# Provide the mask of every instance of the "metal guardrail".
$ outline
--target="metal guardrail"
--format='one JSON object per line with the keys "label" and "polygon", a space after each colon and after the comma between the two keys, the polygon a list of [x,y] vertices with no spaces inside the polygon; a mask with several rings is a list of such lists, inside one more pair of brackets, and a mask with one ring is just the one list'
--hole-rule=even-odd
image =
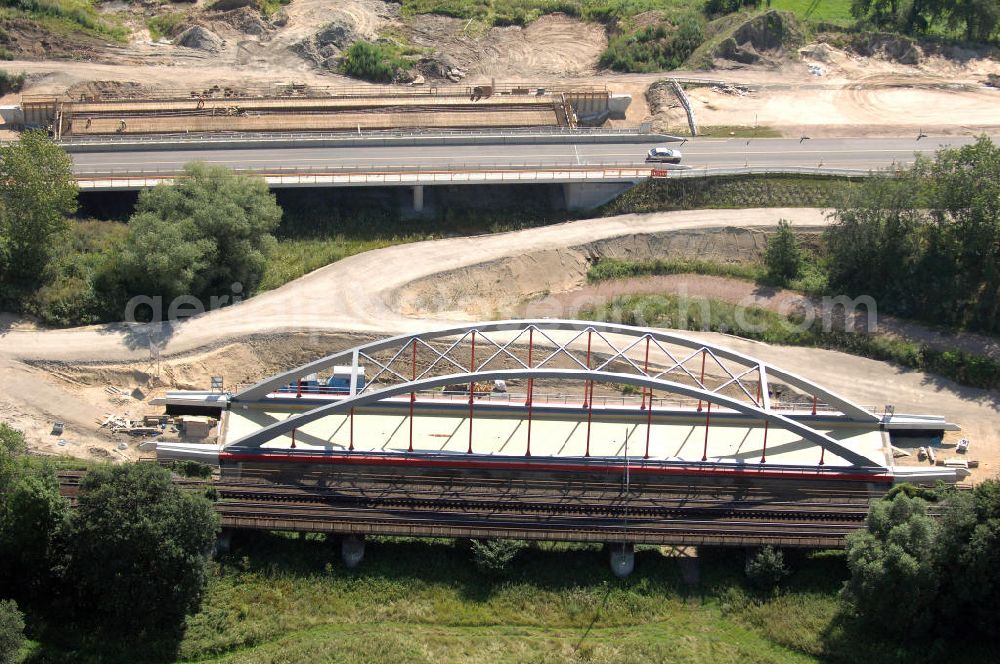
{"label": "metal guardrail", "polygon": [[714,167],[692,168],[668,171],[668,175],[664,176],[671,179],[680,178],[691,178],[740,175],[806,175],[848,177],[868,177],[878,175],[890,175],[894,173],[874,168],[870,169],[855,169],[820,167],[803,167],[787,166],[785,167]]}
{"label": "metal guardrail", "polygon": [[[525,161],[521,162],[449,162],[431,167],[422,164],[416,165],[370,162],[351,165],[332,164],[308,166],[271,166],[256,168],[230,168],[233,174],[252,175],[326,175],[351,174],[418,173],[434,174],[439,173],[476,172],[537,171],[543,170],[586,171],[613,168],[649,168],[644,163],[633,161],[595,162],[584,164],[555,161]],[[151,169],[76,169],[77,176],[128,177],[168,176],[183,175],[183,166]]]}

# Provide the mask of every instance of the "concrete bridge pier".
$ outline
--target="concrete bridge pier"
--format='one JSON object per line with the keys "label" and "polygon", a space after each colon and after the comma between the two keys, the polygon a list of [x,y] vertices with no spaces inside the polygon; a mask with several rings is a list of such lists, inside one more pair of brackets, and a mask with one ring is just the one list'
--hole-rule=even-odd
{"label": "concrete bridge pier", "polygon": [[612,571],[617,578],[624,578],[628,576],[634,571],[635,565],[635,558],[634,545],[629,543],[614,543],[609,545],[610,565]]}
{"label": "concrete bridge pier", "polygon": [[233,529],[229,528],[222,528],[212,549],[212,557],[214,558],[229,553],[231,549],[231,542],[233,533]]}
{"label": "concrete bridge pier", "polygon": [[412,187],[413,193],[413,211],[416,213],[422,213],[424,209],[424,185],[416,185]]}
{"label": "concrete bridge pier", "polygon": [[566,209],[572,211],[584,211],[593,209],[607,203],[634,186],[636,182],[583,182],[579,183],[563,183],[564,200]]}
{"label": "concrete bridge pier", "polygon": [[343,538],[341,542],[341,552],[342,560],[346,567],[350,569],[356,568],[363,560],[365,549],[365,541],[363,536],[356,536],[350,535]]}

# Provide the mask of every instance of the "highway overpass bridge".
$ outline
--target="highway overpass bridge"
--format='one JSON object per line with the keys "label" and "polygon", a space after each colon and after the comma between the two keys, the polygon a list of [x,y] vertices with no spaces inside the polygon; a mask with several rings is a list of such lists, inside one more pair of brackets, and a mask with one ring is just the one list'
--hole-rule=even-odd
{"label": "highway overpass bridge", "polygon": [[[350,535],[376,534],[553,539],[626,543],[835,546],[863,522],[868,500],[883,495],[895,482],[956,482],[964,473],[957,468],[896,465],[889,444],[895,433],[938,433],[958,427],[934,415],[905,415],[861,405],[804,378],[735,351],[665,331],[586,321],[535,320],[482,323],[387,339],[336,352],[231,392],[172,392],[164,399],[169,409],[219,412],[221,419],[218,443],[162,442],[156,446],[159,460],[196,459],[219,466],[235,497],[224,505],[230,527],[328,531]],[[313,506],[289,508],[287,501]]]}
{"label": "highway overpass bridge", "polygon": [[[370,132],[357,136],[310,134],[297,137],[269,135],[212,136],[104,137],[63,143],[72,155],[76,177],[82,191],[120,191],[141,189],[176,180],[187,163],[199,161],[261,176],[273,187],[411,187],[414,210],[421,211],[425,186],[520,184],[549,184],[562,186],[569,209],[586,209],[600,205],[640,181],[652,177],[691,177],[746,173],[797,173],[858,176],[873,170],[911,163],[915,154],[972,142],[972,137],[821,139],[686,139],[650,133],[642,128],[634,130],[584,129],[485,130],[454,132]],[[679,146],[685,155],[681,167],[645,163],[647,149],[668,142]]]}

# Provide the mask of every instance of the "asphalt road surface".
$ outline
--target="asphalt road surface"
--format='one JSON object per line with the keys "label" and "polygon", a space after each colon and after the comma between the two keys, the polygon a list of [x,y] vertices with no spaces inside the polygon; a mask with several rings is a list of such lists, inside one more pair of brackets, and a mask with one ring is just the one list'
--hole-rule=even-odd
{"label": "asphalt road surface", "polygon": [[[646,151],[657,144],[629,143],[607,144],[476,145],[371,147],[327,147],[243,149],[206,147],[202,149],[80,153],[72,155],[77,175],[117,173],[172,172],[193,161],[257,171],[288,171],[365,169],[392,166],[423,167],[429,170],[462,170],[466,167],[570,166],[643,164]],[[914,138],[780,139],[692,139],[683,144],[669,144],[683,151],[683,164],[692,168],[757,167],[819,167],[855,169],[874,169],[913,162],[915,152],[931,153],[943,146],[959,146],[973,141],[973,137],[926,137]]]}

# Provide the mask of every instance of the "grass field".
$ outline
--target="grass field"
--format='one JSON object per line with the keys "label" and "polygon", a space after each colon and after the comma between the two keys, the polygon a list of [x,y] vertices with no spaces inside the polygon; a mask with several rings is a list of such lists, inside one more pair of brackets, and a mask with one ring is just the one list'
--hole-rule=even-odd
{"label": "grass field", "polygon": [[269,256],[259,289],[261,292],[272,289],[294,280],[312,271],[355,254],[399,244],[425,239],[424,235],[404,235],[388,238],[366,240],[348,238],[342,235],[337,235],[332,237],[300,239],[281,239]]}
{"label": "grass field", "polygon": [[0,0],[0,18],[29,18],[55,34],[70,34],[77,32],[121,42],[128,36],[128,30],[113,19],[99,13],[91,0]]}
{"label": "grass field", "polygon": [[770,4],[771,8],[775,9],[791,11],[801,18],[816,22],[822,21],[844,26],[852,24],[856,21],[851,14],[852,0],[772,0]]}
{"label": "grass field", "polygon": [[[839,613],[837,593],[847,574],[842,552],[785,552],[792,574],[778,592],[757,594],[745,587],[743,549],[700,549],[701,580],[696,588],[682,583],[677,560],[650,546],[638,551],[636,572],[626,580],[615,579],[608,569],[606,553],[596,546],[539,544],[520,552],[506,578],[488,578],[477,571],[463,541],[370,538],[363,564],[356,570],[346,570],[339,561],[339,547],[321,536],[297,537],[274,533],[238,534],[232,549],[216,566],[201,611],[190,619],[182,639],[166,646],[146,642],[135,652],[117,653],[118,661],[105,650],[64,650],[36,642],[24,661],[29,664],[122,661],[212,662],[219,664],[274,664],[456,662],[655,662],[726,663],[887,662],[919,655],[922,644],[885,643]],[[975,651],[963,650],[951,661],[976,661]]]}
{"label": "grass field", "polygon": [[[594,546],[544,545],[521,551],[506,579],[493,579],[478,573],[464,544],[448,540],[422,541],[377,538],[369,541],[364,563],[355,571],[345,569],[339,561],[339,547],[318,537],[292,538],[278,534],[248,534],[234,541],[234,551],[217,565],[202,610],[189,620],[186,632],[176,647],[176,661],[261,664],[339,662],[396,663],[423,662],[733,662],[813,662],[826,648],[814,626],[828,626],[836,613],[836,592],[845,572],[840,555],[797,563],[807,568],[790,578],[793,600],[781,596],[756,602],[742,587],[743,551],[705,551],[701,588],[689,589],[681,581],[676,561],[654,549],[639,551],[637,573],[620,581],[609,572],[606,554]],[[95,652],[72,654],[38,646],[27,662],[86,661]],[[144,662],[153,659],[152,648],[145,650]]]}
{"label": "grass field", "polygon": [[706,178],[650,180],[639,184],[602,208],[601,215],[692,209],[765,207],[836,207],[845,195],[860,185],[860,180],[828,177],[780,176],[725,176]]}

